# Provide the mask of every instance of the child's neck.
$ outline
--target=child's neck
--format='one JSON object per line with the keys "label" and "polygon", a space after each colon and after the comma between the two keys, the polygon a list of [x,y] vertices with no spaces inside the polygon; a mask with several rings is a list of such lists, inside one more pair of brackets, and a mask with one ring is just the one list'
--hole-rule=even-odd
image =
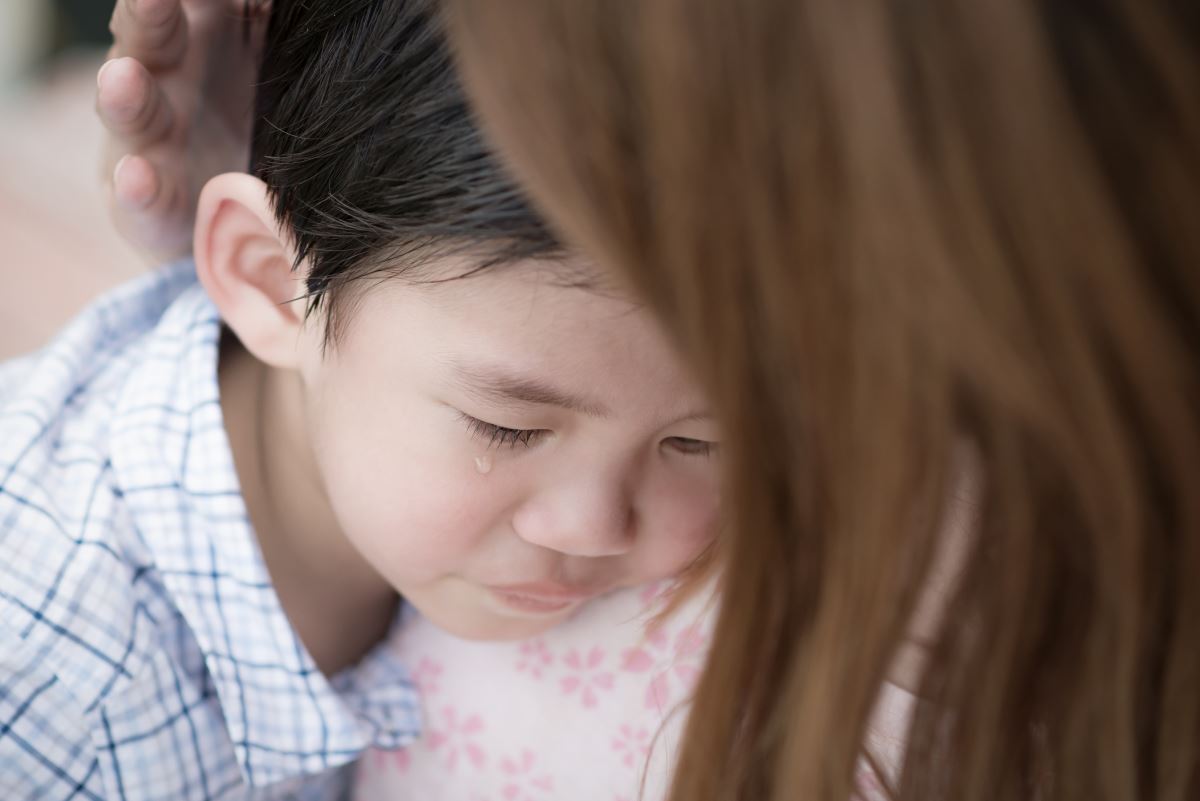
{"label": "child's neck", "polygon": [[343,536],[323,491],[306,437],[297,375],[272,369],[253,357],[228,333],[222,345],[220,363],[220,394],[225,423],[246,506],[271,578],[288,619],[323,673],[330,676],[357,662],[386,635],[395,614],[398,599],[394,591]]}

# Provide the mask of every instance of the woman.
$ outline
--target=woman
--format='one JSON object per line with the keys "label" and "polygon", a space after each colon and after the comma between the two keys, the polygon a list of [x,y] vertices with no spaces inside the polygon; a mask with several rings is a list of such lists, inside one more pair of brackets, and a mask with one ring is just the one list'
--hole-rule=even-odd
{"label": "woman", "polygon": [[[597,0],[511,4],[447,0],[465,73],[485,126],[546,214],[597,259],[626,275],[667,323],[715,395],[725,426],[730,529],[720,551],[723,602],[711,658],[698,688],[672,798],[847,798],[869,714],[916,615],[923,648],[915,682],[919,697],[895,794],[902,798],[1186,799],[1200,797],[1200,493],[1200,228],[1200,16],[1192,4],[1133,0],[1086,4],[999,0],[850,4],[824,0],[615,4]],[[942,536],[947,499],[959,490],[974,494],[974,525],[966,538]],[[119,194],[152,174],[140,159],[117,182]],[[950,564],[936,585],[945,601],[929,603],[931,573]]]}

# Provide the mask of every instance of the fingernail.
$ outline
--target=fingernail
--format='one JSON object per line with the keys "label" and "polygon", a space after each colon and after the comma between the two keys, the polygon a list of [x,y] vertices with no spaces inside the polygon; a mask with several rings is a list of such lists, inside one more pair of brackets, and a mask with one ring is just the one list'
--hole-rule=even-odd
{"label": "fingernail", "polygon": [[[118,201],[123,207],[131,211],[140,212],[149,208],[154,202],[160,189],[152,169],[145,163],[135,168],[133,160],[135,154],[128,154],[120,159],[114,167],[113,177],[115,194]],[[133,174],[125,176],[131,169],[133,169]],[[121,180],[123,174],[125,181]]]}
{"label": "fingernail", "polygon": [[120,178],[123,171],[129,160],[130,156],[126,155],[119,160],[116,164],[113,171],[113,182],[114,192],[119,203],[126,208],[132,211],[138,211],[145,207],[146,204],[143,198],[130,196],[127,192],[122,192]]}
{"label": "fingernail", "polygon": [[114,187],[119,186],[119,179],[124,167],[125,167],[130,156],[126,155],[119,159],[115,166],[114,166],[112,178],[113,178]]}
{"label": "fingernail", "polygon": [[97,74],[97,86],[99,89],[102,85],[103,76],[116,59],[110,59],[102,65]]}

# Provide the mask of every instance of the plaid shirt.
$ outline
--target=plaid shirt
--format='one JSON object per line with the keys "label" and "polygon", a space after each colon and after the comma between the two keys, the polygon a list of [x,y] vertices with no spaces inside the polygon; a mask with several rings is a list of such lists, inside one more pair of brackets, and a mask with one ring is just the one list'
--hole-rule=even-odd
{"label": "plaid shirt", "polygon": [[192,265],[184,262],[119,289],[87,310],[41,353],[0,367],[0,799],[127,799],[131,801],[339,797],[346,792],[347,767],[366,747],[399,748],[419,734],[419,699],[404,669],[384,646],[330,682],[321,674],[284,616],[249,525],[223,423],[216,373],[221,325],[215,310],[195,281]]}

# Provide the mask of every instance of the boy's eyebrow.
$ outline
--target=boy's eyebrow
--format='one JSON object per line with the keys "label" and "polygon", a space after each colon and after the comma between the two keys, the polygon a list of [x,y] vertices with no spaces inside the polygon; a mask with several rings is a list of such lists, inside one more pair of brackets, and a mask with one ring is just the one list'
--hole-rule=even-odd
{"label": "boy's eyebrow", "polygon": [[462,390],[484,402],[533,405],[555,406],[594,417],[608,417],[612,412],[602,403],[565,391],[537,378],[522,376],[497,365],[468,363],[453,359],[450,363],[455,382]]}

